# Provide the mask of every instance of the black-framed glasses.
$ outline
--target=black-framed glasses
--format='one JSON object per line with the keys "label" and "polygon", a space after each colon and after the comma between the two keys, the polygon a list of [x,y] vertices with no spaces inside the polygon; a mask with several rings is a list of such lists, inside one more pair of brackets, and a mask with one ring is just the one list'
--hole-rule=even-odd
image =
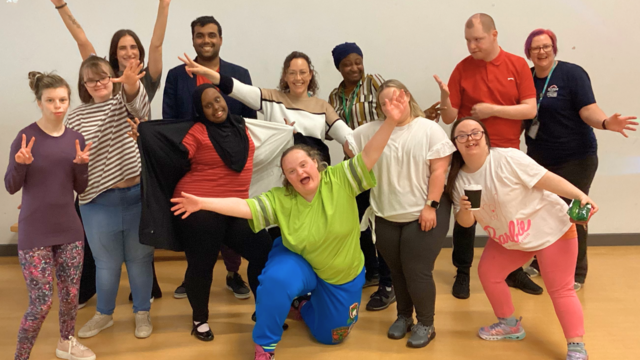
{"label": "black-framed glasses", "polygon": [[546,44],[544,45],[530,48],[530,52],[533,53],[538,53],[542,51],[547,52],[551,51],[553,47],[551,44]]}
{"label": "black-framed glasses", "polygon": [[459,143],[465,143],[469,141],[469,139],[476,140],[481,140],[484,134],[484,131],[475,131],[468,134],[461,134],[454,137],[455,140]]}
{"label": "black-framed glasses", "polygon": [[108,84],[110,82],[111,76],[108,76],[98,80],[90,80],[84,81],[85,86],[93,88],[99,84],[104,85]]}

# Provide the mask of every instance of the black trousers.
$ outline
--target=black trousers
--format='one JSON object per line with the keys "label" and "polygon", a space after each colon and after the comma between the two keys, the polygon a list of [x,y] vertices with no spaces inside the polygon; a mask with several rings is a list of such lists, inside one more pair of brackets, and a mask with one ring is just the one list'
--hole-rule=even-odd
{"label": "black trousers", "polygon": [[[374,274],[379,274],[379,282],[380,286],[391,287],[392,285],[391,273],[389,268],[381,254],[377,252],[376,247],[373,241],[372,233],[370,227],[366,230],[361,232],[360,241],[361,249],[364,255],[365,261],[365,268],[366,272],[365,276],[368,280]],[[358,206],[359,218],[361,222],[367,208],[370,206],[370,189],[356,196],[356,201]]]}
{"label": "black trousers", "polygon": [[441,199],[441,205],[436,212],[437,220],[437,227],[426,232],[422,231],[418,220],[407,223],[392,222],[376,216],[375,228],[378,248],[385,258],[389,266],[397,299],[397,311],[399,315],[411,318],[415,307],[417,320],[427,326],[433,325],[434,321],[436,293],[436,289],[432,274],[435,262],[446,240],[451,212],[451,200],[444,194]]}
{"label": "black trousers", "polygon": [[209,313],[208,306],[214,267],[221,247],[224,244],[249,261],[247,273],[250,288],[255,295],[259,284],[258,277],[264,268],[273,242],[265,229],[256,234],[250,228],[247,220],[226,216],[211,212],[199,211],[184,219],[176,218],[176,223],[180,238],[184,246],[188,265],[186,277],[186,292],[193,311],[193,322],[207,322]]}
{"label": "black trousers", "polygon": [[[570,161],[559,165],[551,166],[544,166],[548,170],[568,181],[586,194],[588,194],[596,172],[598,167],[598,159],[596,154],[582,159]],[[588,231],[587,226],[577,225],[576,227],[578,235],[578,255],[575,274],[575,282],[584,283],[588,272],[587,245]],[[537,259],[530,265],[539,270]],[[571,199],[562,198],[569,204]]]}

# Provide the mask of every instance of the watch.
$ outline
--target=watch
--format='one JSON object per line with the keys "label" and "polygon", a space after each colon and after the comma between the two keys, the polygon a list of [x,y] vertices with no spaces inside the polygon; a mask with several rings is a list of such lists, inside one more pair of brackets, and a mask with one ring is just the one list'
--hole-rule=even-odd
{"label": "watch", "polygon": [[440,204],[439,203],[438,201],[431,200],[427,200],[425,204],[435,209],[438,209]]}

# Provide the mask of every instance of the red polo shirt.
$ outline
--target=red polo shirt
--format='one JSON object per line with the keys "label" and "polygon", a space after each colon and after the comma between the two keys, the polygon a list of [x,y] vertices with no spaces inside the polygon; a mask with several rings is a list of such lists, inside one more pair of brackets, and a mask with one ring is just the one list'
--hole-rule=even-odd
{"label": "red polo shirt", "polygon": [[[501,49],[499,55],[493,60],[489,62],[477,60],[470,56],[461,61],[453,71],[448,84],[452,107],[458,109],[458,118],[470,116],[472,107],[478,103],[485,103],[508,106],[520,104],[524,100],[536,98],[536,91],[530,69],[526,61],[521,57],[507,52]],[[521,121],[494,117],[482,120],[490,136],[492,147],[509,147],[519,149],[521,129]]]}

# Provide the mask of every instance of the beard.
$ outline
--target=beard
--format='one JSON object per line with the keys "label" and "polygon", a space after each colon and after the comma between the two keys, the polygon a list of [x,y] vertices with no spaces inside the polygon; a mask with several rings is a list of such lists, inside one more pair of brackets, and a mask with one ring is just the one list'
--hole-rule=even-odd
{"label": "beard", "polygon": [[205,62],[209,62],[214,60],[219,57],[219,48],[214,48],[214,49],[211,54],[212,55],[207,55],[200,52],[201,51],[196,50],[197,55],[199,60],[201,60]]}

